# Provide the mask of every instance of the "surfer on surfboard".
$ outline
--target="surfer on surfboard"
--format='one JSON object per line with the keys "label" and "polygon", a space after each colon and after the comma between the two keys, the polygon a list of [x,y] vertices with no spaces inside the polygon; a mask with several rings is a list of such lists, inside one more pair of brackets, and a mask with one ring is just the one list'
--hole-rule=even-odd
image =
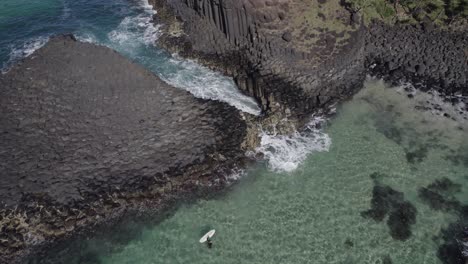
{"label": "surfer on surfboard", "polygon": [[215,234],[215,230],[214,229],[210,231],[203,236],[199,241],[201,243],[205,243],[206,241],[208,248],[212,248],[213,244],[211,240],[211,239],[214,235]]}

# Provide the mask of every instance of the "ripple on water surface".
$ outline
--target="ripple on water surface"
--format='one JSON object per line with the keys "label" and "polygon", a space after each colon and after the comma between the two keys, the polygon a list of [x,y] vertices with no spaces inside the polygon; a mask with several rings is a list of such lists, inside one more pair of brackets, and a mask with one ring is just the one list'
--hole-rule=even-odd
{"label": "ripple on water surface", "polygon": [[[450,223],[461,223],[459,207],[468,204],[468,164],[459,161],[468,158],[466,131],[467,125],[453,120],[414,109],[417,100],[408,98],[397,89],[384,88],[384,84],[377,81],[368,81],[365,88],[353,100],[342,105],[326,130],[333,142],[328,151],[313,153],[295,170],[289,173],[274,173],[260,166],[251,170],[232,191],[219,198],[199,201],[192,205],[182,207],[161,223],[132,224],[123,225],[111,235],[77,242],[81,247],[69,248],[69,252],[81,252],[79,258],[94,263],[325,263],[458,263],[453,256],[444,255],[443,244],[449,247],[453,241],[444,236]],[[198,243],[199,237],[212,227],[217,230],[212,250]]]}
{"label": "ripple on water surface", "polygon": [[[243,111],[253,115],[260,115],[260,109],[256,101],[240,92],[232,79],[200,65],[194,61],[181,59],[175,55],[171,55],[156,47],[155,43],[159,35],[158,26],[153,24],[153,17],[156,12],[147,0],[116,0],[112,1],[100,0],[50,0],[38,1],[31,6],[22,0],[17,3],[13,0],[3,0],[2,4],[8,8],[0,11],[0,64],[4,73],[11,65],[21,59],[30,55],[45,44],[50,36],[63,33],[73,33],[80,40],[110,47],[133,61],[142,65],[173,86],[186,90],[199,98],[216,100],[225,102]],[[36,11],[48,8],[45,12]]]}

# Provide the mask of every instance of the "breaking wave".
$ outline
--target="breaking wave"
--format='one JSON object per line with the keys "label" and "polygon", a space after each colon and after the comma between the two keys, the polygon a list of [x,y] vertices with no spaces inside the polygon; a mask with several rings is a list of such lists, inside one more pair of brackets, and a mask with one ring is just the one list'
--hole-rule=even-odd
{"label": "breaking wave", "polygon": [[20,59],[25,58],[29,56],[35,52],[37,50],[45,45],[49,39],[49,37],[47,36],[40,36],[42,37],[33,38],[26,41],[21,44],[17,45],[12,45],[11,48],[8,61],[4,64],[1,70],[2,73],[6,73],[12,65],[20,60]]}
{"label": "breaking wave", "polygon": [[168,83],[178,88],[183,89],[191,93],[198,98],[215,100],[225,102],[244,112],[254,115],[259,115],[261,111],[256,101],[252,98],[245,95],[240,92],[232,79],[198,64],[196,61],[183,59],[174,54],[172,56],[154,47],[160,33],[159,26],[153,24],[153,17],[156,13],[146,0],[142,0],[138,8],[141,9],[138,15],[125,17],[117,28],[108,34],[109,41],[108,46],[126,54],[152,71]]}
{"label": "breaking wave", "polygon": [[328,151],[331,144],[331,138],[321,130],[321,126],[326,122],[324,118],[320,116],[314,116],[311,121],[307,124],[306,128],[301,132],[296,131],[290,135],[279,135],[274,128],[272,132],[262,130],[261,135],[261,144],[256,150],[256,154],[263,154],[264,159],[268,162],[268,166],[272,171],[279,172],[290,172],[296,170],[301,163],[306,159],[308,155],[314,152],[321,152]]}
{"label": "breaking wave", "polygon": [[[190,92],[196,97],[226,102],[240,110],[255,115],[259,115],[261,111],[255,100],[241,93],[232,79],[198,64],[194,61],[182,59],[175,55],[171,55],[156,47],[155,44],[160,34],[159,26],[154,24],[153,18],[157,13],[147,0],[135,0],[133,5],[129,6],[121,5],[110,5],[111,11],[122,17],[116,21],[115,26],[109,27],[108,20],[94,20],[93,16],[76,17],[72,15],[75,8],[69,0],[62,0],[61,11],[58,15],[61,22],[57,22],[57,32],[51,31],[44,32],[43,36],[25,41],[24,43],[16,42],[9,47],[10,52],[9,59],[3,65],[1,70],[4,74],[9,67],[19,60],[30,55],[45,44],[51,35],[73,31],[78,40],[106,46],[115,50],[132,60],[144,66],[173,86]],[[71,29],[66,25],[70,25],[77,26],[76,30]]]}
{"label": "breaking wave", "polygon": [[261,111],[256,101],[252,98],[245,95],[240,92],[232,79],[224,76],[220,73],[212,71],[206,67],[202,66],[191,60],[185,60],[173,55],[173,57],[169,59],[169,63],[173,64],[179,70],[168,73],[161,76],[165,81],[174,86],[188,91],[197,97],[204,99],[210,99],[225,102],[244,112],[254,115],[259,115]]}

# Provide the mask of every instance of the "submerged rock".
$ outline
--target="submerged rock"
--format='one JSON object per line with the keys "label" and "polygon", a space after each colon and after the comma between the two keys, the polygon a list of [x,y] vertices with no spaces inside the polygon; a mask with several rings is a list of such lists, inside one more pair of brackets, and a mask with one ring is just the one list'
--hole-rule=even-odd
{"label": "submerged rock", "polygon": [[463,204],[458,199],[457,201],[456,196],[462,189],[461,185],[453,182],[447,178],[442,178],[437,180],[425,187],[419,189],[419,198],[423,200],[432,210],[443,211],[447,211],[457,215],[457,220],[441,230],[439,235],[435,236],[434,240],[441,240],[444,242],[438,247],[437,255],[442,263],[451,264],[465,264],[468,259],[468,252],[467,248],[468,242],[468,206]]}
{"label": "submerged rock", "polygon": [[72,36],[54,37],[42,48],[0,77],[0,229],[0,262],[18,260],[13,258],[31,250],[33,246],[65,237],[85,226],[102,222],[110,216],[117,216],[130,208],[143,204],[149,207],[160,208],[165,199],[173,200],[183,194],[192,194],[201,186],[223,182],[225,172],[244,160],[244,151],[240,148],[246,137],[246,125],[239,112],[227,104],[195,98],[187,92],[174,88],[162,81],[152,73],[108,48],[76,41]]}
{"label": "submerged rock", "polygon": [[390,230],[390,234],[394,239],[403,241],[408,239],[411,235],[411,226],[416,223],[417,210],[412,204],[404,199],[404,194],[391,188],[390,186],[382,185],[380,183],[380,179],[383,175],[379,173],[375,173],[370,176],[374,181],[375,185],[373,191],[373,196],[371,202],[371,209],[360,213],[364,218],[371,218],[376,221],[379,222],[383,221],[388,214],[387,224]]}

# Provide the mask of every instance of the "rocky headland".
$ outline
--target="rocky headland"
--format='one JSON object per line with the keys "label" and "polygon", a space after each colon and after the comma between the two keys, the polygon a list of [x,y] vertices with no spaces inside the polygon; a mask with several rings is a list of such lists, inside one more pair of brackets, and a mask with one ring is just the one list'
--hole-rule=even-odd
{"label": "rocky headland", "polygon": [[[438,6],[410,1],[407,7],[397,1],[392,5],[379,1],[366,7],[364,1],[340,1],[320,0],[314,1],[292,0],[149,0],[158,12],[155,23],[162,25],[162,35],[159,40],[159,45],[172,52],[176,52],[185,57],[196,59],[200,62],[233,77],[239,88],[259,101],[264,112],[264,121],[282,129],[284,121],[299,129],[313,112],[349,98],[360,89],[367,75],[375,76],[397,85],[410,83],[412,87],[407,86],[408,97],[412,98],[415,88],[432,94],[446,103],[454,105],[457,113],[463,119],[468,111],[468,32],[466,17],[467,4],[460,3],[454,11],[449,9],[455,5]],[[458,242],[467,224],[464,210],[459,221],[443,232],[452,234],[444,237],[445,243],[439,250],[439,258],[445,263],[465,263]],[[454,120],[453,115],[443,111],[442,103],[428,101],[415,111],[426,110],[439,113]],[[455,29],[441,24],[456,19],[459,26]],[[375,20],[364,17],[370,11],[382,19]],[[380,15],[369,9],[382,7]],[[410,214],[401,216],[411,218]],[[359,7],[358,2],[364,5]]]}
{"label": "rocky headland", "polygon": [[351,21],[348,13],[345,9],[341,9],[336,1],[244,1],[204,1],[153,0],[149,2],[158,10],[157,23],[162,22],[163,35],[159,38],[159,44],[172,52],[176,52],[185,57],[195,58],[204,63],[233,77],[239,88],[259,101],[264,112],[269,116],[286,116],[292,122],[301,124],[317,109],[337,102],[352,95],[365,79],[364,56],[365,31],[362,24]]}
{"label": "rocky headland", "polygon": [[0,77],[0,240],[0,263],[23,263],[24,256],[40,252],[44,248],[80,232],[94,229],[102,224],[143,209],[157,211],[172,205],[178,200],[202,193],[209,187],[211,191],[224,187],[231,169],[245,162],[246,136],[246,123],[240,113],[227,104],[199,99],[186,92],[166,84],[152,73],[108,48],[76,41],[73,36],[60,36],[52,39],[42,48]]}
{"label": "rocky headland", "polygon": [[468,38],[467,29],[451,30],[426,23],[418,24],[390,24],[377,21],[365,23],[361,15],[344,1],[256,0],[228,1],[208,0],[150,0],[157,11],[156,23],[162,23],[163,36],[159,40],[159,44],[170,51],[177,52],[183,56],[196,59],[233,77],[241,90],[258,99],[268,116],[280,115],[299,125],[312,111],[348,98],[361,88],[367,74],[381,77],[395,83],[410,82],[420,88],[435,89],[450,98],[468,96]]}
{"label": "rocky headland", "polygon": [[[244,152],[256,145],[256,130],[251,126],[250,117],[223,103],[198,99],[165,83],[148,71],[107,48],[79,42],[71,36],[55,37],[45,46],[0,77],[0,167],[0,262],[20,263],[26,255],[40,253],[44,247],[141,209],[157,211],[173,205],[177,200],[224,187],[227,180],[223,175],[246,162]],[[233,78],[240,89],[258,100],[264,115],[257,121],[278,126],[280,132],[288,132],[291,123],[297,128],[305,124],[312,113],[349,98],[361,88],[366,75],[371,74],[395,83],[410,82],[418,88],[436,90],[454,104],[467,99],[468,93],[468,35],[466,30],[454,31],[425,24],[396,25],[377,22],[369,23],[341,1],[265,0],[149,0],[157,11],[154,22],[161,25],[162,35],[157,42],[167,50],[198,61]]]}

